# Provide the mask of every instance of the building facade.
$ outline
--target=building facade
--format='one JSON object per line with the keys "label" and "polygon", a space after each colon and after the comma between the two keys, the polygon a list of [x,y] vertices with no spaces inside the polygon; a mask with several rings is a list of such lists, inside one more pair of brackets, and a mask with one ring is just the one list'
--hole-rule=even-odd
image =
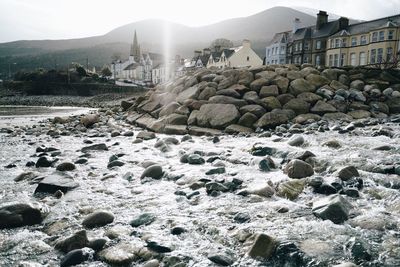
{"label": "building facade", "polygon": [[357,66],[395,62],[399,54],[400,24],[400,15],[396,15],[371,21],[364,22],[350,25],[343,30],[336,33],[329,38],[326,58],[327,66],[335,67],[348,66]]}
{"label": "building facade", "polygon": [[280,64],[285,64],[287,63],[286,56],[286,51],[289,41],[290,36],[291,38],[291,33],[292,32],[288,31],[287,32],[283,32],[275,34],[273,38],[267,46],[266,48],[265,65]]}

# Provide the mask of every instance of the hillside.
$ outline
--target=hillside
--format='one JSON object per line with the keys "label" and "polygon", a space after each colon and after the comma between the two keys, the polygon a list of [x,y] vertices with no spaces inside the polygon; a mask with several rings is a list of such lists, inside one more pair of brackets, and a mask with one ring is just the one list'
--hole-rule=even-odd
{"label": "hillside", "polygon": [[238,18],[222,21],[218,23],[200,27],[190,27],[160,20],[144,20],[125,25],[108,32],[104,35],[78,39],[60,40],[26,40],[0,44],[0,61],[5,63],[0,66],[0,70],[3,74],[8,72],[8,62],[16,63],[14,69],[29,69],[52,66],[56,64],[60,67],[65,67],[68,63],[75,62],[84,63],[89,56],[90,65],[99,67],[110,62],[112,55],[117,52],[121,53],[123,58],[128,56],[129,44],[132,40],[134,30],[136,29],[141,46],[147,50],[154,52],[162,52],[162,45],[164,33],[166,28],[170,34],[171,46],[171,55],[179,54],[189,58],[194,50],[208,46],[213,39],[220,38],[227,38],[238,44],[244,38],[250,39],[257,53],[263,56],[265,44],[276,32],[284,31],[292,28],[292,22],[294,18],[300,18],[304,27],[313,24],[315,20],[314,16],[286,7],[275,7],[247,17]]}

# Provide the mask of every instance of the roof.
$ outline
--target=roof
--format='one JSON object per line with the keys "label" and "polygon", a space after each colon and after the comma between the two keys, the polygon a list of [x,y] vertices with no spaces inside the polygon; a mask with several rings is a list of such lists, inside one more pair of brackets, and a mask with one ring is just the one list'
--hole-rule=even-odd
{"label": "roof", "polygon": [[126,70],[133,70],[137,68],[137,67],[141,65],[141,64],[136,63],[132,63],[128,65],[128,66],[123,69]]}
{"label": "roof", "polygon": [[291,33],[291,31],[288,31],[284,32],[276,33],[272,39],[267,45],[268,46],[273,45],[271,44],[282,43],[287,43],[289,38],[289,36]]}
{"label": "roof", "polygon": [[234,50],[232,49],[223,49],[224,55],[228,58],[234,54],[236,52],[241,48],[243,47],[239,47]]}
{"label": "roof", "polygon": [[358,34],[367,33],[374,30],[393,27],[399,27],[400,23],[400,14],[398,15],[392,16],[378,19],[370,21],[353,24],[347,27],[347,31],[352,35]]}

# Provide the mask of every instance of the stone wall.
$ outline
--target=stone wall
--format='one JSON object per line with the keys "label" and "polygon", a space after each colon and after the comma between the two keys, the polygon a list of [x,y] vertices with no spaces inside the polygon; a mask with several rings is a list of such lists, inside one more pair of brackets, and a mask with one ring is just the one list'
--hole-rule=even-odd
{"label": "stone wall", "polygon": [[352,120],[370,117],[383,118],[394,113],[400,113],[400,71],[362,68],[320,69],[305,64],[300,67],[295,65],[271,66],[264,66],[241,69],[230,69],[218,70],[202,69],[192,74],[180,78],[173,82],[155,87],[144,96],[136,100],[129,109],[128,121],[156,132],[180,134],[209,131],[210,134],[222,131],[229,133],[252,132],[258,129],[269,129],[290,122],[303,124],[320,120]]}

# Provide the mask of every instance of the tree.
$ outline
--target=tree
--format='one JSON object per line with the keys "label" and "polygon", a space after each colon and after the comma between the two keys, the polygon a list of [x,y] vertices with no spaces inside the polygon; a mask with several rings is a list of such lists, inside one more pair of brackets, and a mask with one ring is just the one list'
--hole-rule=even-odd
{"label": "tree", "polygon": [[104,66],[101,71],[102,76],[105,77],[109,77],[113,74],[112,73],[108,66]]}
{"label": "tree", "polygon": [[75,67],[77,72],[80,77],[85,77],[87,75],[86,71],[82,66],[77,64]]}
{"label": "tree", "polygon": [[216,49],[214,48],[218,46],[221,48],[219,49],[229,48],[233,47],[233,42],[227,39],[223,38],[220,38],[213,40],[210,46],[211,49]]}

